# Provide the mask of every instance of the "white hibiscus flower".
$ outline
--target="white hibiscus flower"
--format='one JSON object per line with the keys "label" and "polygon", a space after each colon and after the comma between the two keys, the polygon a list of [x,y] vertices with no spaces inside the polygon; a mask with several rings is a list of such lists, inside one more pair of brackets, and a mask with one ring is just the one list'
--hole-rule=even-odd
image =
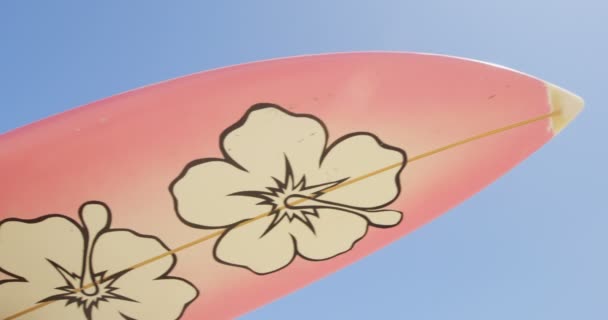
{"label": "white hibiscus flower", "polygon": [[[188,225],[201,228],[227,228],[214,247],[214,255],[220,262],[248,268],[259,275],[274,272],[288,265],[297,255],[310,260],[325,260],[350,250],[358,240],[364,237],[370,224],[377,227],[392,227],[402,220],[402,212],[381,209],[394,201],[400,193],[399,175],[406,162],[405,151],[386,145],[370,133],[354,133],[340,138],[327,147],[328,134],[324,124],[315,117],[290,113],[273,104],[257,104],[251,108],[243,118],[221,135],[220,144],[225,159],[200,159],[189,164],[171,186],[178,215]],[[270,213],[260,219],[264,212]]]}
{"label": "white hibiscus flower", "polygon": [[15,219],[4,220],[0,225],[0,271],[14,278],[0,283],[0,318],[5,319],[41,303],[46,305],[33,312],[24,312],[18,319],[104,320],[125,319],[167,320],[180,318],[187,305],[198,296],[197,289],[184,280],[167,276],[177,260],[171,255],[149,264],[136,268],[132,266],[169,250],[161,241],[154,237],[140,235],[130,230],[110,229],[111,216],[108,208],[101,202],[89,202],[81,207],[80,212],[83,228],[69,218],[59,215],[51,215],[28,221]]}

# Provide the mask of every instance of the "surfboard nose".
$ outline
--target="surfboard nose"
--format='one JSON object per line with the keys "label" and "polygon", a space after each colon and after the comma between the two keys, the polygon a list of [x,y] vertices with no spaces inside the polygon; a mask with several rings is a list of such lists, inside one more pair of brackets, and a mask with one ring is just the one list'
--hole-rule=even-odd
{"label": "surfboard nose", "polygon": [[551,118],[551,129],[555,136],[560,132],[582,111],[584,104],[584,100],[576,94],[557,86],[546,82],[551,110],[557,114]]}

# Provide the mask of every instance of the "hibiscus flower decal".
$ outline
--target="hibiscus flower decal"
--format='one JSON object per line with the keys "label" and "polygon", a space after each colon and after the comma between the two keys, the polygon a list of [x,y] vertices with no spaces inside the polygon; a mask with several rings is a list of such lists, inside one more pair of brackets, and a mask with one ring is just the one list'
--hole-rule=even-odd
{"label": "hibiscus flower decal", "polygon": [[170,187],[178,216],[187,224],[193,227],[227,229],[215,244],[214,255],[219,262],[247,268],[258,274],[267,274],[285,267],[298,255],[309,260],[326,260],[350,250],[356,242],[364,237],[369,225],[377,227],[389,227],[397,225],[402,219],[402,212],[382,209],[398,198],[400,190],[399,175],[406,162],[405,151],[385,144],[372,134],[358,132],[341,137],[328,146],[328,131],[319,119],[309,115],[293,114],[274,104],[257,104],[250,108],[242,119],[224,131],[219,140],[224,159],[210,158],[197,160],[189,164]]}
{"label": "hibiscus flower decal", "polygon": [[[177,261],[172,255],[139,268],[132,267],[140,262],[169,250],[160,240],[154,237],[141,235],[127,229],[110,229],[111,214],[106,205],[99,202],[88,202],[81,207],[80,212],[83,228],[66,216],[48,215],[35,220],[8,219],[0,223],[0,270],[15,279],[0,282],[0,318],[4,319],[40,303],[48,303],[43,310],[45,319],[142,319],[161,320],[178,319],[186,308],[198,295],[197,289],[184,280],[167,276]],[[26,319],[39,319],[34,314]]]}

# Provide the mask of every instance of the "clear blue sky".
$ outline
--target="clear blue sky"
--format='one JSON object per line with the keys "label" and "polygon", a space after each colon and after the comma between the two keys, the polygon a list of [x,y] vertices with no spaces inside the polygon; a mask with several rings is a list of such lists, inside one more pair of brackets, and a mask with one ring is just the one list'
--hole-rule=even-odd
{"label": "clear blue sky", "polygon": [[608,212],[604,202],[608,190],[606,132],[608,113],[606,101],[608,65],[608,4],[604,1],[459,0],[455,1],[298,1],[211,1],[95,1],[44,1],[6,0],[0,1],[0,133],[36,120],[105,97],[151,83],[212,68],[269,58],[312,53],[367,50],[418,51],[464,56],[506,65],[568,88],[584,97],[588,105],[580,117],[562,134],[501,179],[445,215],[373,255],[321,281],[247,315],[242,319],[553,319],[608,319]]}

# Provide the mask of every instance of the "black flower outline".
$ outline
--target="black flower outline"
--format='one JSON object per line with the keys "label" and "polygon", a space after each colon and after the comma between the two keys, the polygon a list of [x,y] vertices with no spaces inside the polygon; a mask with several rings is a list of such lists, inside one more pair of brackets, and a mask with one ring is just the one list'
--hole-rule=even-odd
{"label": "black flower outline", "polygon": [[[83,262],[81,270],[69,270],[63,266],[61,261],[51,258],[52,253],[48,253],[39,259],[43,263],[48,263],[49,269],[55,269],[57,274],[49,274],[48,278],[64,279],[62,284],[60,280],[57,286],[50,288],[39,288],[47,292],[52,291],[56,293],[45,296],[41,299],[33,298],[32,304],[65,301],[65,307],[72,305],[82,312],[87,320],[96,320],[95,311],[103,307],[106,303],[111,304],[113,299],[140,304],[147,302],[137,300],[120,291],[125,285],[117,283],[124,277],[128,277],[130,273],[136,273],[138,269],[123,265],[122,271],[109,274],[107,270],[96,270],[94,274],[96,286],[104,286],[105,293],[94,299],[88,300],[79,295],[81,288],[80,284],[86,263]],[[59,214],[49,214],[33,219],[8,218],[0,222],[0,235],[4,235],[6,240],[11,238],[11,228],[19,227],[40,226],[53,222],[63,224],[71,229],[70,233],[79,233],[85,242],[84,249],[81,253],[75,252],[71,255],[79,255],[83,261],[90,257],[92,266],[98,264],[93,258],[92,252],[87,252],[86,241],[93,240],[92,248],[98,239],[122,233],[139,240],[152,241],[157,245],[160,251],[166,252],[171,250],[157,237],[141,234],[131,229],[119,228],[110,228],[112,217],[110,209],[103,201],[90,201],[83,204],[78,211],[83,223],[83,227],[71,217]],[[158,276],[150,281],[163,281],[167,280],[178,281],[184,286],[183,298],[187,296],[185,301],[179,302],[179,314],[176,319],[180,319],[190,304],[194,302],[199,295],[199,290],[189,280],[169,275],[178,262],[176,255],[172,254],[167,257],[172,259],[171,264]],[[97,235],[93,235],[85,225],[83,216],[85,209],[91,206],[99,206],[107,212],[107,225],[97,231]],[[8,275],[11,279],[0,281],[0,291],[7,284],[37,285],[14,270],[10,271],[2,267],[4,263],[0,261],[0,272]],[[0,255],[19,249],[20,244],[15,241],[8,241],[0,244]],[[129,311],[121,310],[118,315],[125,319],[141,318]],[[37,266],[37,272],[48,272],[45,266]],[[117,252],[115,261],[120,261],[121,254],[125,252]],[[47,234],[48,237],[61,237],[61,234]],[[137,284],[142,290],[146,290],[145,284]],[[116,249],[123,249],[129,245],[123,244]],[[45,234],[36,234],[38,238]],[[8,312],[8,308],[1,310]]]}
{"label": "black flower outline", "polygon": [[[202,229],[226,229],[215,243],[214,250],[214,257],[218,262],[233,266],[244,267],[257,274],[262,275],[278,271],[289,265],[297,255],[307,260],[316,261],[326,260],[349,251],[367,234],[367,225],[383,228],[393,227],[402,221],[402,212],[390,210],[380,210],[399,198],[401,192],[400,175],[407,162],[407,155],[404,150],[386,144],[373,134],[366,132],[356,132],[345,135],[328,145],[329,137],[326,125],[315,116],[304,114],[295,114],[275,104],[267,103],[260,103],[254,105],[235,123],[222,132],[219,139],[219,145],[223,158],[203,158],[190,162],[170,185],[169,190],[173,198],[175,211],[182,222],[189,226]],[[194,201],[214,201],[202,193],[198,200],[194,190],[181,186],[185,179],[192,179],[193,171],[212,166],[230,166],[242,174],[251,173],[252,169],[233,158],[230,149],[226,147],[225,142],[233,132],[247,125],[253,114],[267,110],[276,112],[276,122],[280,117],[296,119],[306,119],[320,126],[320,134],[324,135],[322,150],[316,165],[320,170],[324,162],[333,151],[342,147],[341,143],[355,139],[364,140],[369,144],[373,144],[378,153],[390,154],[390,158],[400,158],[400,166],[390,173],[394,174],[392,197],[374,206],[362,207],[322,200],[324,191],[356,176],[345,176],[332,180],[306,184],[308,176],[304,174],[294,177],[287,150],[282,154],[285,162],[282,179],[278,175],[269,177],[275,184],[255,189],[249,189],[245,186],[240,190],[220,195],[224,197],[242,196],[259,199],[256,205],[261,208],[270,205],[269,216],[274,216],[265,231],[259,233],[259,238],[264,237],[287,217],[290,222],[296,220],[302,222],[315,234],[315,229],[309,218],[314,217],[319,218],[318,210],[311,206],[306,209],[300,209],[301,215],[279,215],[278,207],[271,198],[286,194],[291,190],[283,190],[290,180],[296,187],[329,185],[313,192],[317,208],[337,210],[363,217],[367,222],[364,232],[354,239],[349,248],[322,258],[316,258],[308,256],[299,251],[297,236],[291,233],[291,241],[294,248],[294,253],[290,261],[279,267],[268,270],[260,270],[244,262],[228,261],[218,254],[223,241],[233,232],[238,232],[236,228],[247,228],[251,221],[259,219],[250,214],[262,214],[263,210],[258,209],[257,212],[249,212],[247,217],[241,212],[242,216],[227,223],[220,223],[223,218],[211,224],[201,223],[199,217],[215,215],[216,219],[227,210],[200,210],[194,214],[187,206]],[[393,213],[391,223],[384,223],[365,214],[377,214],[388,212]],[[199,181],[201,186],[216,183],[221,179]],[[395,220],[396,212],[400,216]],[[376,191],[370,190],[370,194]],[[188,215],[183,215],[188,211]]]}

